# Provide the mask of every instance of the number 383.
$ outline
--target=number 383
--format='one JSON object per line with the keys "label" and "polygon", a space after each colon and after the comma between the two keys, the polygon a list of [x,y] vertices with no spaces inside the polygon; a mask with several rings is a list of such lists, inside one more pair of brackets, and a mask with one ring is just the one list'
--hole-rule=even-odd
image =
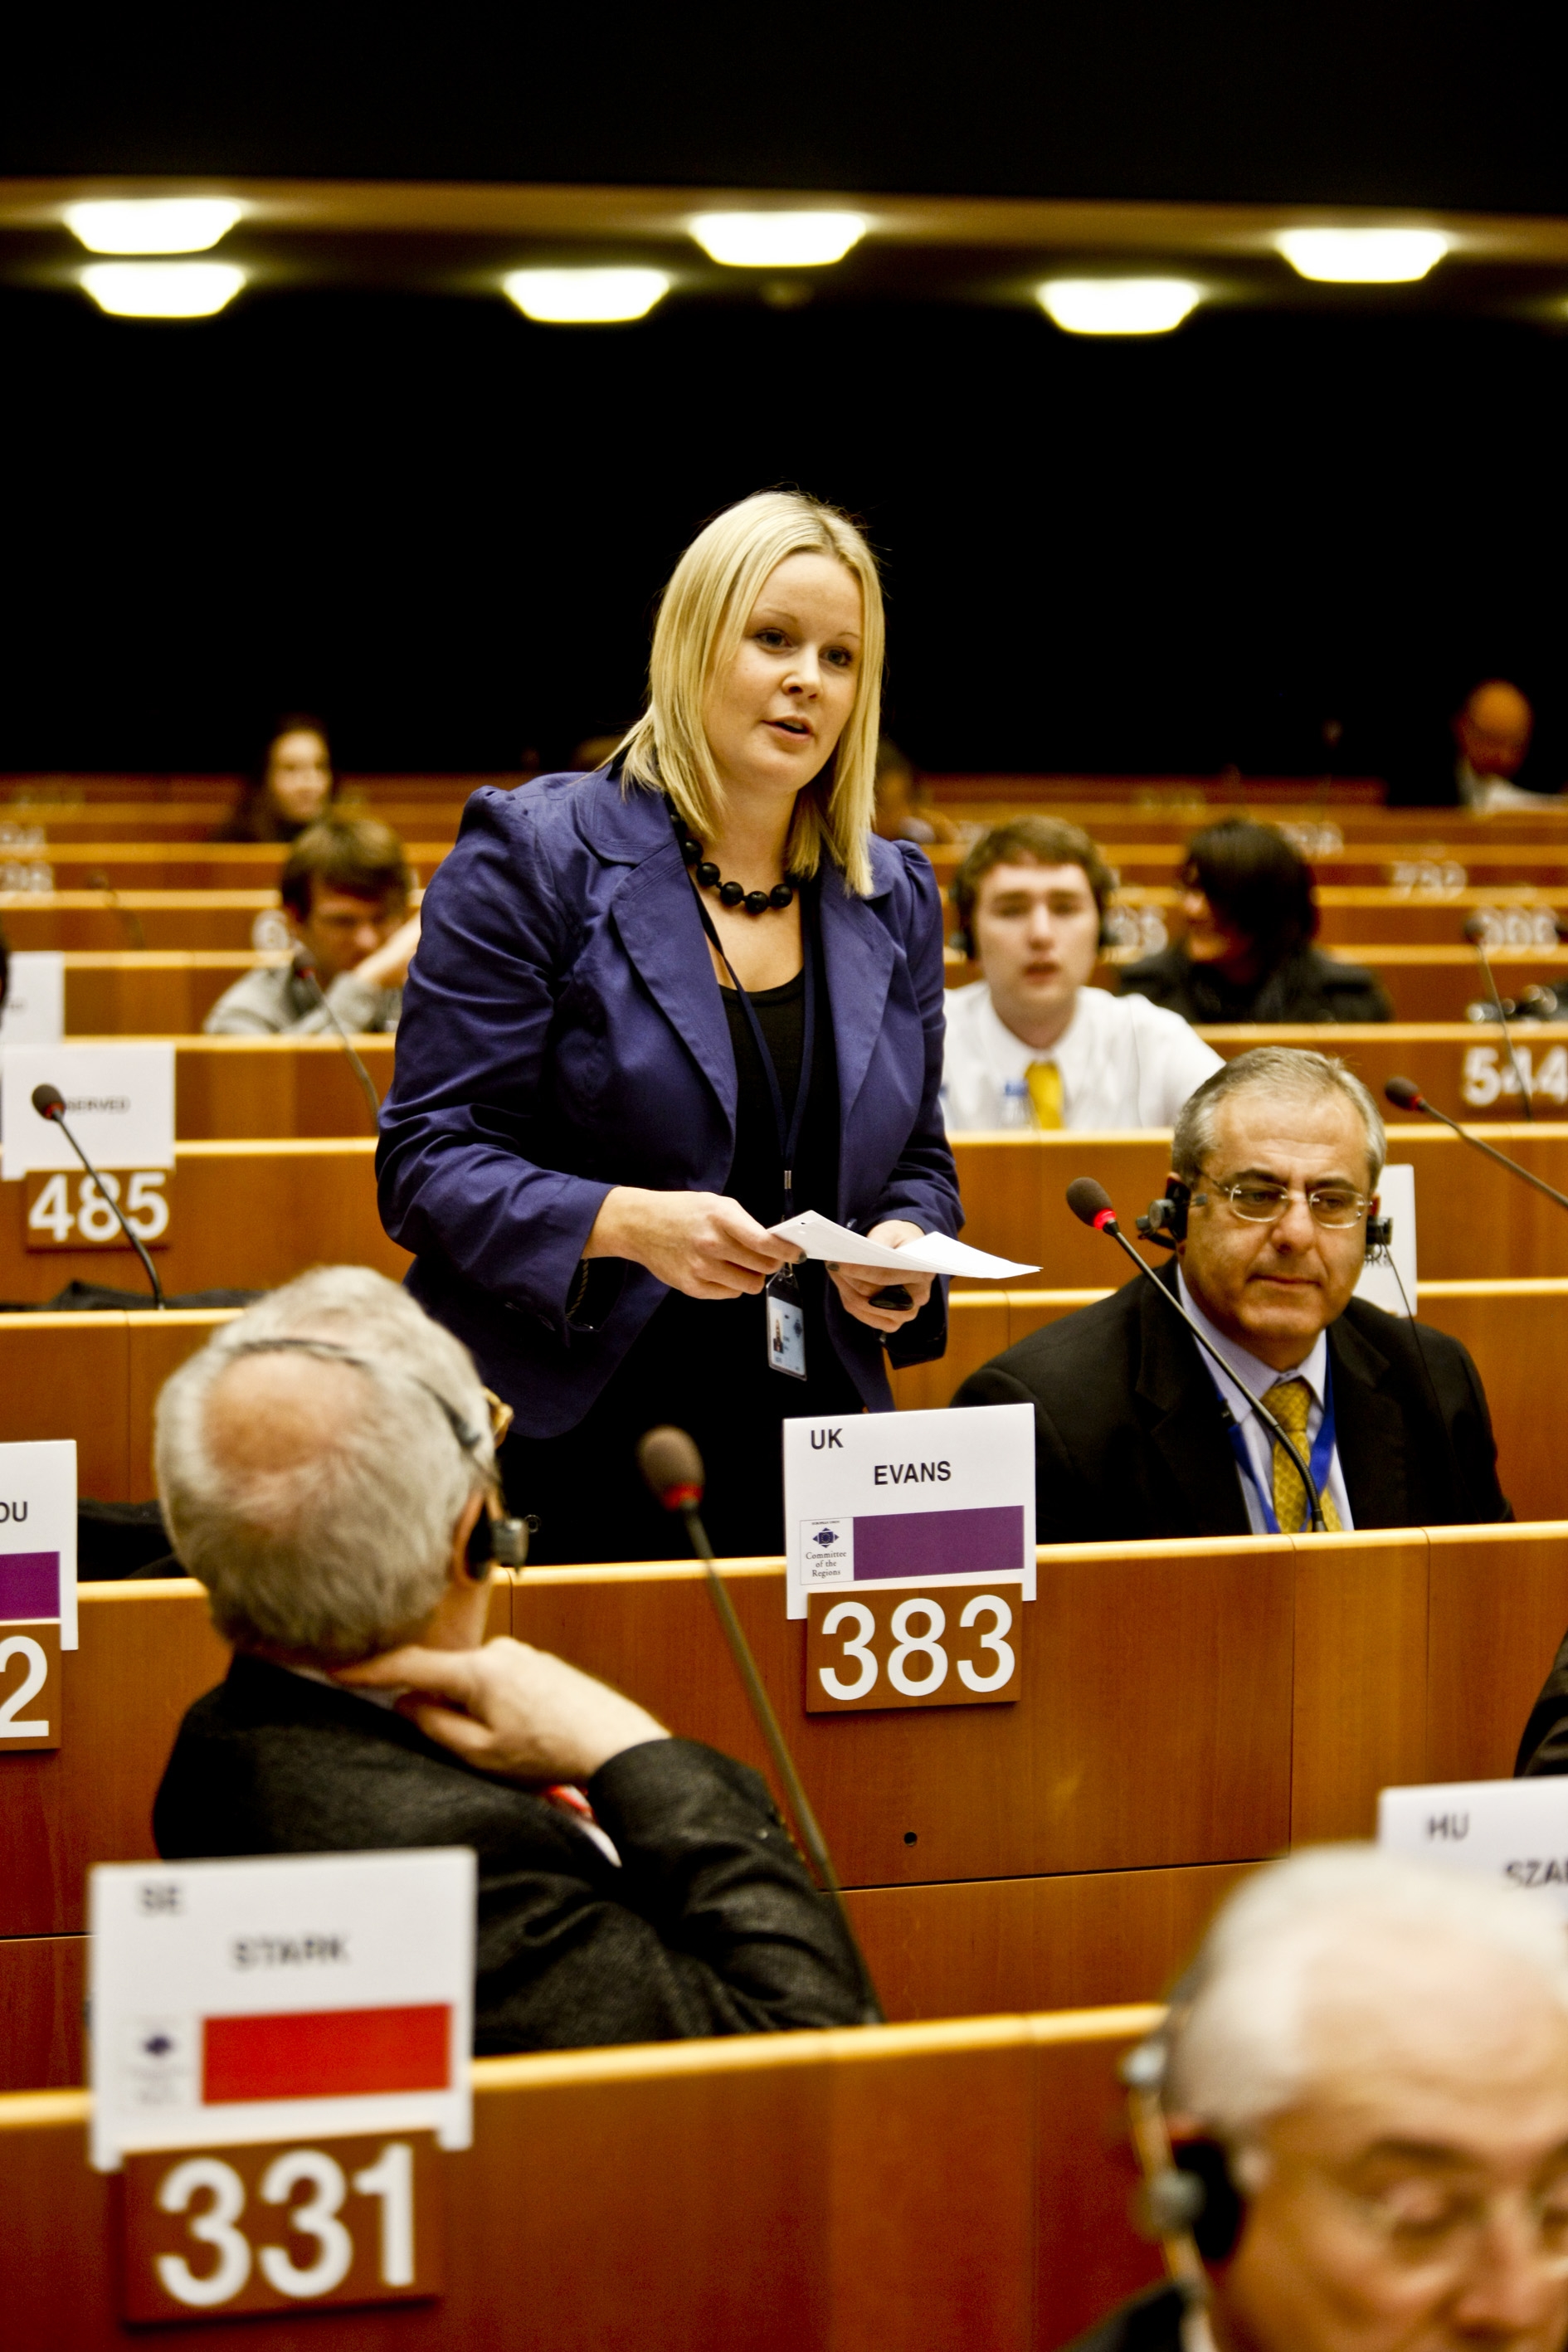
{"label": "number 383", "polygon": [[808,1595],[806,1710],[823,1712],[853,1708],[1009,1702],[1018,1696],[1019,1633],[1013,1602],[995,1592],[963,1593],[961,1590],[939,1599],[928,1593],[868,1593],[850,1598],[826,1591]]}

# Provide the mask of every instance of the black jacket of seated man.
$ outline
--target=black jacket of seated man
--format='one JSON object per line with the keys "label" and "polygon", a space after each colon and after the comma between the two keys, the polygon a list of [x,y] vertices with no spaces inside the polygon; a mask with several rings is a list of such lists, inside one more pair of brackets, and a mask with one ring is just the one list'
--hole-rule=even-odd
{"label": "black jacket of seated man", "polygon": [[429,1740],[403,1716],[358,1696],[240,1653],[225,1681],[188,1710],[155,1801],[153,1829],[163,1859],[468,1845],[479,1860],[475,2053],[485,2054],[856,2023],[861,2011],[857,1976],[833,1907],[814,1887],[757,1774],[695,1742],[652,1740],[613,1757],[587,1787],[595,1817],[621,1855],[618,1868],[566,1813],[517,1785],[479,1773]]}
{"label": "black jacket of seated man", "polygon": [[[1029,1402],[1036,1412],[1037,1540],[1056,1543],[1247,1534],[1247,1507],[1210,1373],[1196,1341],[1145,1278],[1134,1277],[1113,1295],[1032,1334],[969,1376],[952,1401],[963,1406]],[[1471,1358],[1457,1339],[1353,1298],[1328,1332],[1339,1456],[1355,1528],[1487,1523],[1512,1517],[1498,1484],[1494,1444],[1484,1391]],[[1173,1293],[1176,1269],[1167,1265],[1155,1277]]]}
{"label": "black jacket of seated man", "polygon": [[1182,2352],[1184,2300],[1180,2287],[1169,2284],[1141,2295],[1119,2308],[1068,2348],[1066,2352]]}
{"label": "black jacket of seated man", "polygon": [[1119,980],[1121,994],[1138,993],[1196,1025],[1363,1024],[1388,1022],[1392,1017],[1392,1003],[1372,970],[1339,961],[1306,945],[1254,982],[1234,983],[1210,964],[1194,961],[1180,940],[1164,950],[1123,968]]}
{"label": "black jacket of seated man", "polygon": [[1525,1727],[1514,1766],[1514,1777],[1542,1777],[1568,1774],[1568,1635],[1565,1635]]}

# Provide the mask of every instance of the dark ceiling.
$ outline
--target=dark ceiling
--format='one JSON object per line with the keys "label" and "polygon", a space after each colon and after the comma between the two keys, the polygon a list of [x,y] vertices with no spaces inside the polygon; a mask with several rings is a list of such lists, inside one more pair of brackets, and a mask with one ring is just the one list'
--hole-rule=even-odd
{"label": "dark ceiling", "polygon": [[1500,0],[1102,0],[1095,7],[975,0],[962,9],[924,0],[804,11],[680,1],[638,10],[592,5],[389,10],[314,5],[159,7],[13,17],[0,90],[0,175],[194,173],[717,184],[1568,211],[1561,13]]}

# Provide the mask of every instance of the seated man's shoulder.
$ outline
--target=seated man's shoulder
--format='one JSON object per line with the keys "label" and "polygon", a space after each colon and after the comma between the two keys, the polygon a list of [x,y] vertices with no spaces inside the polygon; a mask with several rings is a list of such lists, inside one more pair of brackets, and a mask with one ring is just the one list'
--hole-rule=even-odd
{"label": "seated man's shoulder", "polygon": [[1348,1330],[1416,1379],[1431,1378],[1439,1390],[1452,1383],[1458,1391],[1468,1388],[1472,1377],[1479,1381],[1468,1351],[1457,1337],[1422,1321],[1418,1332],[1410,1318],[1391,1313],[1366,1299],[1352,1297],[1342,1319]]}
{"label": "seated man's shoulder", "polygon": [[1012,1389],[1024,1388],[1041,1400],[1066,1401],[1085,1396],[1085,1375],[1092,1367],[1125,1385],[1127,1362],[1142,1307],[1138,1283],[1129,1283],[1111,1294],[1041,1327],[991,1360],[965,1381],[953,1402],[966,1403],[1005,1402]]}
{"label": "seated man's shoulder", "polygon": [[385,1848],[460,1843],[498,1858],[518,1859],[514,1846],[557,1843],[549,1810],[520,1790],[469,1771],[395,1711],[256,1658],[240,1656],[226,1682],[188,1709],[155,1802],[154,1825],[160,1852],[167,1860],[204,1855]]}
{"label": "seated man's shoulder", "polygon": [[205,1034],[251,1034],[284,1032],[291,1024],[293,1015],[288,1003],[289,967],[285,966],[261,968],[251,971],[222,994],[208,1013],[203,1024]]}
{"label": "seated man's shoulder", "polygon": [[1067,2352],[1182,2352],[1183,2296],[1180,2288],[1167,2284],[1123,2305],[1067,2348]]}

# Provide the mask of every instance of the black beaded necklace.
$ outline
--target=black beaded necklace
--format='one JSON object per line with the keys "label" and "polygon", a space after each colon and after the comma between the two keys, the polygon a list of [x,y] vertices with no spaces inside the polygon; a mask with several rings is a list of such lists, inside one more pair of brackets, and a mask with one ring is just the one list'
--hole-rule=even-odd
{"label": "black beaded necklace", "polygon": [[683,859],[700,888],[714,890],[721,904],[731,908],[740,908],[754,918],[771,910],[786,908],[794,900],[795,886],[789,881],[781,882],[767,892],[759,889],[747,892],[739,881],[721,879],[719,866],[704,857],[702,844],[691,835],[672,803],[667,802]]}

